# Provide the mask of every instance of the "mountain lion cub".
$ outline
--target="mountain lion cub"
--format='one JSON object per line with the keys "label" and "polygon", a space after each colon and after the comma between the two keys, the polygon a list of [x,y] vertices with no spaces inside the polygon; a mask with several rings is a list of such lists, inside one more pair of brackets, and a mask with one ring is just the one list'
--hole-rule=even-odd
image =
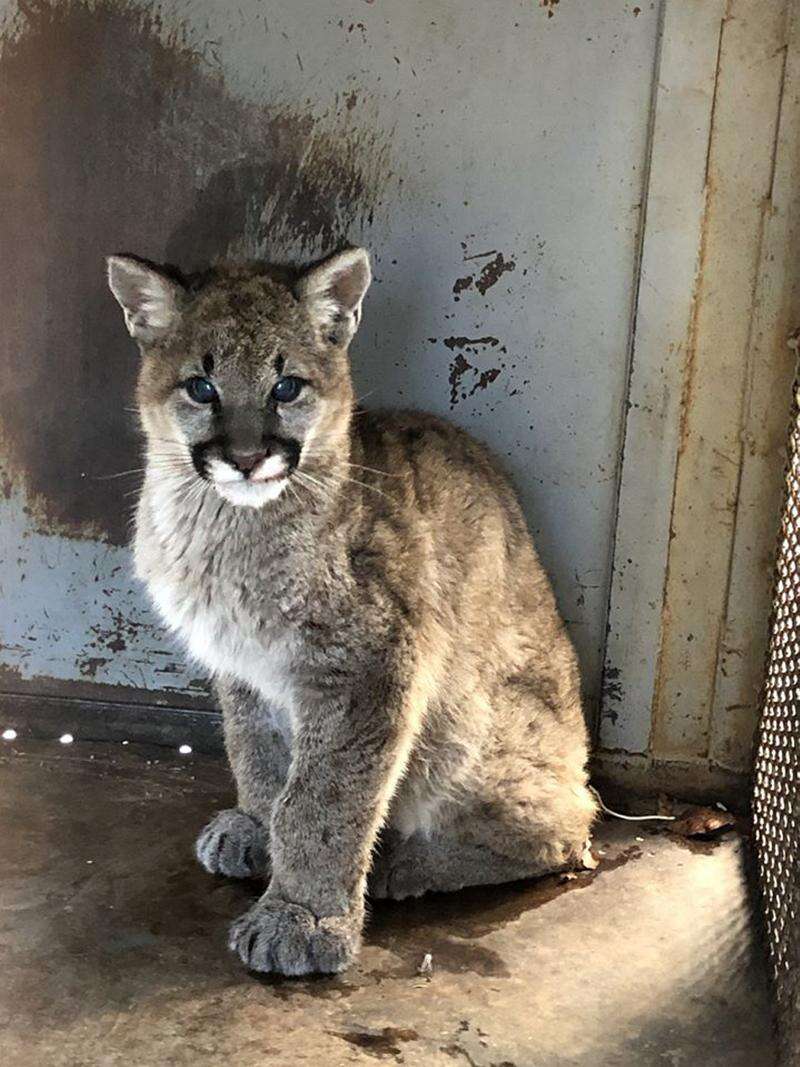
{"label": "mountain lion cub", "polygon": [[238,790],[238,807],[217,813],[196,841],[197,858],[213,874],[267,879],[266,893],[231,927],[230,946],[253,970],[291,975],[340,971],[351,962],[360,945],[365,896],[398,898],[524,878],[578,864],[596,810],[585,772],[587,746],[575,657],[512,488],[486,449],[456,427],[427,414],[356,412],[347,352],[371,277],[368,254],[355,248],[297,275],[269,267],[219,267],[186,282],[128,255],[108,258],[109,283],[142,354],[137,403],[146,437],[146,472],[136,517],[135,564],[162,616],[213,677],[222,710],[226,745]]}

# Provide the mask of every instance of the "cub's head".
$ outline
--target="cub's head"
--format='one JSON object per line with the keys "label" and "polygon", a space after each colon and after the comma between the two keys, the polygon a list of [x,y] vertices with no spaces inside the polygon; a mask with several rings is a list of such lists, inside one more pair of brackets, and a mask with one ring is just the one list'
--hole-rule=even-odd
{"label": "cub's head", "polygon": [[128,330],[138,343],[143,357],[138,389],[138,404],[153,469],[191,480],[202,477],[230,503],[258,508],[279,496],[293,476],[308,480],[334,466],[347,436],[353,397],[346,349],[360,321],[362,301],[371,279],[369,256],[362,248],[342,252],[298,277],[254,267],[218,268],[197,282],[185,283],[148,263],[126,255],[108,258],[108,283],[123,311]]}

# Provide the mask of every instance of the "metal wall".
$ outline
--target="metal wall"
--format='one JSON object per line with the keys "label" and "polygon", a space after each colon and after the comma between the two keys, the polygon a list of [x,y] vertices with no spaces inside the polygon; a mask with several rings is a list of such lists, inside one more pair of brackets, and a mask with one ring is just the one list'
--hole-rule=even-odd
{"label": "metal wall", "polygon": [[795,109],[780,109],[795,85],[788,23],[796,0],[753,6],[739,0],[651,3],[508,0],[241,0],[141,0],[0,0],[0,307],[0,447],[4,496],[0,501],[0,705],[22,707],[26,693],[101,702],[208,707],[205,685],[162,629],[132,577],[127,535],[140,464],[131,406],[137,358],[103,278],[103,254],[124,249],[193,269],[220,255],[310,259],[349,241],[372,249],[376,276],[352,358],[365,405],[418,406],[451,417],[493,445],[510,469],[582,660],[590,717],[597,715],[605,655],[601,759],[617,777],[666,768],[666,784],[679,785],[719,767],[740,776],[749,766],[779,496],[784,386],[792,357],[785,345],[794,299],[789,259]]}
{"label": "metal wall", "polygon": [[2,685],[7,692],[45,692],[115,700],[196,702],[203,685],[158,624],[131,576],[126,538],[136,476],[116,476],[140,465],[129,407],[138,359],[103,280],[103,253],[125,249],[195,269],[220,254],[310,258],[346,240],[366,244],[374,253],[376,279],[353,355],[360,392],[368,405],[415,405],[450,416],[492,444],[506,458],[579,647],[591,696],[597,693],[604,633],[627,360],[658,10],[617,1],[541,6],[529,0],[390,0],[195,2],[33,2],[6,5],[0,66],[0,299],[3,309],[2,380]]}
{"label": "metal wall", "polygon": [[670,3],[666,7],[654,102],[652,148],[616,540],[600,740],[608,773],[651,790],[660,786],[705,792],[740,789],[750,768],[764,667],[800,313],[800,5],[794,0],[754,6],[745,0],[710,0],[700,4]]}

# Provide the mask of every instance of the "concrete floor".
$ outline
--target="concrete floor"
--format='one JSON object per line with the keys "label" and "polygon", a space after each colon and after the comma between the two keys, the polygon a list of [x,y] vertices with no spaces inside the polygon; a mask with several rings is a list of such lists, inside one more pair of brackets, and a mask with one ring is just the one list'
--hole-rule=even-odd
{"label": "concrete floor", "polygon": [[[651,823],[601,826],[595,846],[604,852],[599,869],[562,884],[557,879],[375,907],[360,962],[344,976],[311,980],[260,979],[243,971],[225,947],[226,927],[257,893],[257,886],[212,879],[194,863],[191,844],[210,812],[232,802],[228,772],[219,761],[138,747],[76,743],[3,742],[0,751],[0,813],[4,835],[0,891],[0,1062],[7,1067],[216,1065],[373,1064],[380,1060],[423,1067],[553,1067],[558,1065],[708,1067],[766,1067],[773,1062],[767,998],[759,966],[752,959],[740,840],[731,835],[717,844],[691,844],[654,831]],[[424,978],[416,972],[426,952],[432,955],[433,974]]]}

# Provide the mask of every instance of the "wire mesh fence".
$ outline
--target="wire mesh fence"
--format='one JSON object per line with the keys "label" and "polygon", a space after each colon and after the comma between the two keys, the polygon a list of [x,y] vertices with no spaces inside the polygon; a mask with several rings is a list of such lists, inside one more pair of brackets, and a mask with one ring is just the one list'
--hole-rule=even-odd
{"label": "wire mesh fence", "polygon": [[773,615],[754,777],[753,808],[754,831],[762,905],[776,1000],[777,1020],[782,1049],[782,1064],[800,1064],[800,925],[797,920],[800,915],[800,412],[796,394],[786,479],[786,494],[778,555],[773,603]]}

